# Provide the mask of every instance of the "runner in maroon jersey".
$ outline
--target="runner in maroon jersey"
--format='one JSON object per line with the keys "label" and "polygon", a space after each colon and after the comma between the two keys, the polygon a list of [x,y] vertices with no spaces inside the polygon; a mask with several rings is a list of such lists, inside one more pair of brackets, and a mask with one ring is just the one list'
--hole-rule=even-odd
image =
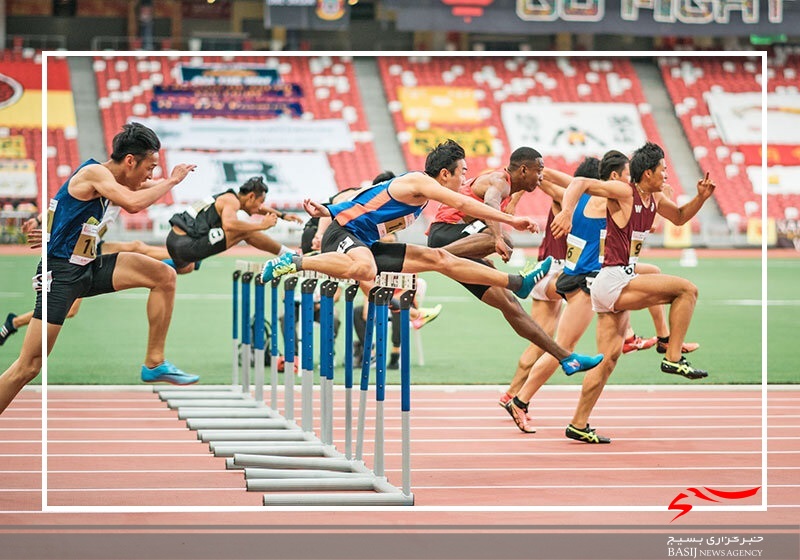
{"label": "runner in maroon jersey", "polygon": [[591,293],[593,309],[598,313],[597,335],[598,347],[605,357],[599,366],[587,373],[580,399],[571,424],[567,427],[566,435],[573,439],[605,443],[588,424],[588,418],[620,356],[630,311],[658,304],[671,304],[669,317],[670,335],[666,355],[661,364],[661,371],[694,379],[707,378],[707,372],[694,367],[680,354],[697,299],[697,287],[686,279],[664,274],[637,275],[634,270],[645,235],[651,229],[656,212],[677,225],[686,224],[712,195],[716,186],[707,175],[697,183],[697,195],[681,208],[661,193],[667,177],[663,151],[658,145],[649,142],[632,154],[630,165],[632,184],[616,181],[603,181],[577,178],[570,184],[562,201],[562,211],[553,219],[552,230],[557,237],[565,235],[571,230],[572,213],[582,192],[607,198],[607,229],[603,267],[593,283]]}

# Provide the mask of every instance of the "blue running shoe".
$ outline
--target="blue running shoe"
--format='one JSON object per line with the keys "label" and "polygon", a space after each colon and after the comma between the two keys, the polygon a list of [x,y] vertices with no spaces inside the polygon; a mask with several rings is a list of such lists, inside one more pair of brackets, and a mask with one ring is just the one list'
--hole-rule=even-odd
{"label": "blue running shoe", "polygon": [[199,376],[188,374],[179,369],[167,360],[154,368],[148,368],[143,365],[141,371],[141,381],[148,383],[154,383],[163,382],[175,385],[188,385],[193,384],[199,381]]}
{"label": "blue running shoe", "polygon": [[291,252],[287,252],[280,256],[270,260],[265,263],[262,273],[262,282],[265,284],[283,275],[297,272],[297,267],[293,260],[296,254]]}
{"label": "blue running shoe", "polygon": [[551,267],[553,259],[550,255],[546,259],[540,262],[534,267],[527,266],[519,273],[523,278],[522,286],[518,290],[514,292],[517,297],[524,299],[528,297],[536,284],[547,275]]}
{"label": "blue running shoe", "polygon": [[572,354],[560,362],[561,365],[566,375],[572,375],[578,372],[589,370],[597,366],[603,359],[604,355],[600,354],[593,356],[588,356],[572,353]]}

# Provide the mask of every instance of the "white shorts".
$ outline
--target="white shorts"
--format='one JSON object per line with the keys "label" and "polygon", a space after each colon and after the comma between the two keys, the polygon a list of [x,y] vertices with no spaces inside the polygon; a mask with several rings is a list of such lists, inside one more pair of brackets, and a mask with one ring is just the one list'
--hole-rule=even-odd
{"label": "white shorts", "polygon": [[531,296],[533,300],[544,301],[559,301],[562,299],[558,294],[553,298],[548,297],[547,293],[547,288],[551,281],[554,281],[561,273],[563,269],[563,261],[559,259],[554,259],[547,275],[535,285],[532,291]]}
{"label": "white shorts", "polygon": [[617,312],[614,306],[622,291],[637,275],[634,271],[634,266],[623,266],[603,267],[593,281],[590,288],[592,305],[593,310],[598,313],[605,312]]}

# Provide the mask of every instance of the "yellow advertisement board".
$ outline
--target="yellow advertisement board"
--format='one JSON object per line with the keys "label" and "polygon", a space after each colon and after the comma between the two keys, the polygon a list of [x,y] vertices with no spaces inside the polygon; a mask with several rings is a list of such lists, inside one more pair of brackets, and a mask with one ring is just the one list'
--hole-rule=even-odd
{"label": "yellow advertisement board", "polygon": [[454,140],[464,148],[467,157],[487,157],[493,155],[492,145],[494,138],[488,128],[484,127],[465,131],[449,131],[443,128],[433,128],[425,130],[407,129],[410,135],[409,150],[414,155],[425,156],[437,145],[449,139]]}
{"label": "yellow advertisement board", "polygon": [[423,120],[430,123],[463,124],[481,122],[478,105],[475,95],[475,90],[471,88],[453,88],[437,86],[428,87],[398,87],[398,98],[402,106],[403,117],[408,123]]}

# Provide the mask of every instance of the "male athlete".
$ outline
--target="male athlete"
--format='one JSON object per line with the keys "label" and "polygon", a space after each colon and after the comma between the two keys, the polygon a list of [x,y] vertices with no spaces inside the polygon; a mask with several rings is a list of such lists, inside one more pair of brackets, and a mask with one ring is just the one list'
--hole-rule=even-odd
{"label": "male athlete", "polygon": [[[456,142],[448,141],[429,154],[426,163],[426,173],[436,179],[440,184],[498,210],[510,207],[522,193],[533,191],[540,183],[544,166],[541,154],[532,148],[519,148],[512,153],[507,168],[482,174],[462,185],[463,172],[466,168],[464,151]],[[462,211],[441,204],[430,228],[428,242],[430,247],[439,247],[458,256],[467,256],[488,266],[492,264],[484,258],[496,251],[506,261],[511,254],[510,240],[504,236],[497,221],[483,222]],[[485,303],[500,310],[506,320],[518,334],[554,356],[568,374],[590,369],[599,363],[603,356],[590,357],[573,354],[558,345],[523,308],[509,291],[501,287],[467,283],[462,283],[472,294]],[[554,258],[550,257],[538,263],[541,267],[552,262]]]}
{"label": "male athlete", "polygon": [[[43,271],[40,262],[35,279],[37,290],[35,310],[18,358],[0,377],[0,413],[6,408],[20,390],[38,374],[42,361],[42,289],[48,290],[47,328],[48,353],[52,350],[68,311],[75,299],[144,286],[151,291],[146,305],[149,327],[147,348],[141,372],[142,380],[148,382],[164,381],[176,384],[196,383],[200,377],[185,373],[164,358],[164,346],[174,303],[176,272],[163,263],[140,254],[124,253],[97,256],[96,249],[99,227],[107,207],[111,202],[134,214],[148,207],[182,181],[196,166],[179,163],[169,177],[151,184],[152,172],[159,162],[160,141],[153,131],[138,123],[129,123],[113,138],[111,159],[103,163],[90,159],[78,167],[50,202],[47,221],[48,241],[48,270]],[[88,341],[85,351],[88,359],[96,355],[97,351]]]}

